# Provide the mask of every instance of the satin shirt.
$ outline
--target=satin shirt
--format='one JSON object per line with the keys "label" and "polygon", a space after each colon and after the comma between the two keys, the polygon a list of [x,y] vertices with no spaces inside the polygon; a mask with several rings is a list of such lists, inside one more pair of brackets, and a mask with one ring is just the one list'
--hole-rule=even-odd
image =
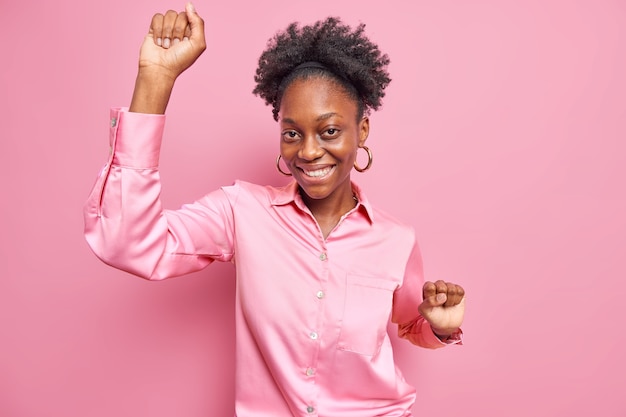
{"label": "satin shirt", "polygon": [[408,416],[415,399],[415,389],[408,384],[395,364],[388,331],[389,320],[397,325],[399,335],[417,345],[430,348],[446,346],[433,333],[429,325],[418,313],[423,282],[421,258],[413,229],[371,206],[362,190],[354,183],[353,190],[358,200],[355,208],[345,214],[325,240],[315,219],[300,197],[296,182],[278,188],[237,181],[234,185],[221,188],[177,210],[164,210],[161,204],[158,162],[165,116],[131,113],[123,109],[112,109],[110,135],[111,155],[99,176],[84,209],[86,239],[97,256],[109,265],[148,279],[157,280],[197,271],[216,261],[234,262],[236,269],[236,417],[326,416],[333,417]]}

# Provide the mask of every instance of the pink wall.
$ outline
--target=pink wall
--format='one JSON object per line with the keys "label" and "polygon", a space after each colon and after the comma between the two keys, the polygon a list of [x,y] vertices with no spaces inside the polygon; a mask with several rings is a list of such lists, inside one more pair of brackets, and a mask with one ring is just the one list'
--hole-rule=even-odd
{"label": "pink wall", "polygon": [[[333,13],[350,23],[367,22],[369,35],[392,57],[392,81],[383,110],[373,116],[369,144],[376,158],[373,169],[356,177],[375,203],[416,226],[419,231],[428,278],[458,281],[469,291],[465,346],[432,352],[398,344],[398,358],[409,380],[419,387],[417,416],[626,416],[623,301],[626,293],[626,6],[620,1],[500,1],[412,2],[319,1],[196,1],[197,10],[206,18],[209,49],[178,83],[170,107],[162,164],[165,204],[174,208],[236,178],[262,182],[282,183],[272,164],[278,151],[277,129],[269,108],[251,94],[255,62],[268,37],[294,19],[308,23]],[[0,417],[229,416],[233,406],[233,271],[230,265],[218,265],[189,277],[152,284],[102,265],[83,241],[81,206],[106,156],[109,105],[128,105],[134,79],[138,47],[152,12],[184,5],[156,0],[81,2],[73,0],[13,2],[2,1],[0,23],[4,33],[0,56],[0,193]]]}

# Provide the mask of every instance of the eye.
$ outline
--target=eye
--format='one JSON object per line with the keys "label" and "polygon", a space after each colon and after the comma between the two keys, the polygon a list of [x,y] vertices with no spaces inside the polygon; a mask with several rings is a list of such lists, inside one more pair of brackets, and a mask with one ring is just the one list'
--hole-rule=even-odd
{"label": "eye", "polygon": [[339,135],[340,131],[339,129],[335,128],[329,128],[324,131],[323,136],[324,138],[331,139],[335,138]]}
{"label": "eye", "polygon": [[293,130],[287,130],[282,132],[282,137],[284,141],[288,142],[292,142],[296,141],[299,137],[299,133],[297,131]]}

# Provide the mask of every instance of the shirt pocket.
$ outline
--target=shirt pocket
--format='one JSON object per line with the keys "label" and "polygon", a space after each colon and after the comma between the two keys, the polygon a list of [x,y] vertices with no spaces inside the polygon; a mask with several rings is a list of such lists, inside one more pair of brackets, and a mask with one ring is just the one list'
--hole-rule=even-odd
{"label": "shirt pocket", "polygon": [[347,274],[346,279],[346,291],[342,324],[337,346],[339,350],[347,351],[369,356],[373,356],[378,353],[386,337],[387,327],[392,308],[393,292],[397,286],[397,283],[388,279],[353,275]]}

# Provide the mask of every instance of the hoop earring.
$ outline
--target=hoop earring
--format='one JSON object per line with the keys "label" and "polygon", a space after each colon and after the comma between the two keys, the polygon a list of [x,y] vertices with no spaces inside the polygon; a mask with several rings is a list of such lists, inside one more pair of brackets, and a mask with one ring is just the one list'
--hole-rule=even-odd
{"label": "hoop earring", "polygon": [[282,156],[279,154],[276,160],[276,166],[277,170],[283,175],[286,176],[292,176],[292,174],[288,172],[283,171],[280,166],[280,161]]}
{"label": "hoop earring", "polygon": [[360,146],[367,152],[368,156],[368,161],[367,165],[363,168],[359,167],[356,160],[355,160],[354,164],[354,168],[359,172],[364,172],[368,170],[371,166],[373,161],[373,157],[372,153],[368,147],[366,146]]}

